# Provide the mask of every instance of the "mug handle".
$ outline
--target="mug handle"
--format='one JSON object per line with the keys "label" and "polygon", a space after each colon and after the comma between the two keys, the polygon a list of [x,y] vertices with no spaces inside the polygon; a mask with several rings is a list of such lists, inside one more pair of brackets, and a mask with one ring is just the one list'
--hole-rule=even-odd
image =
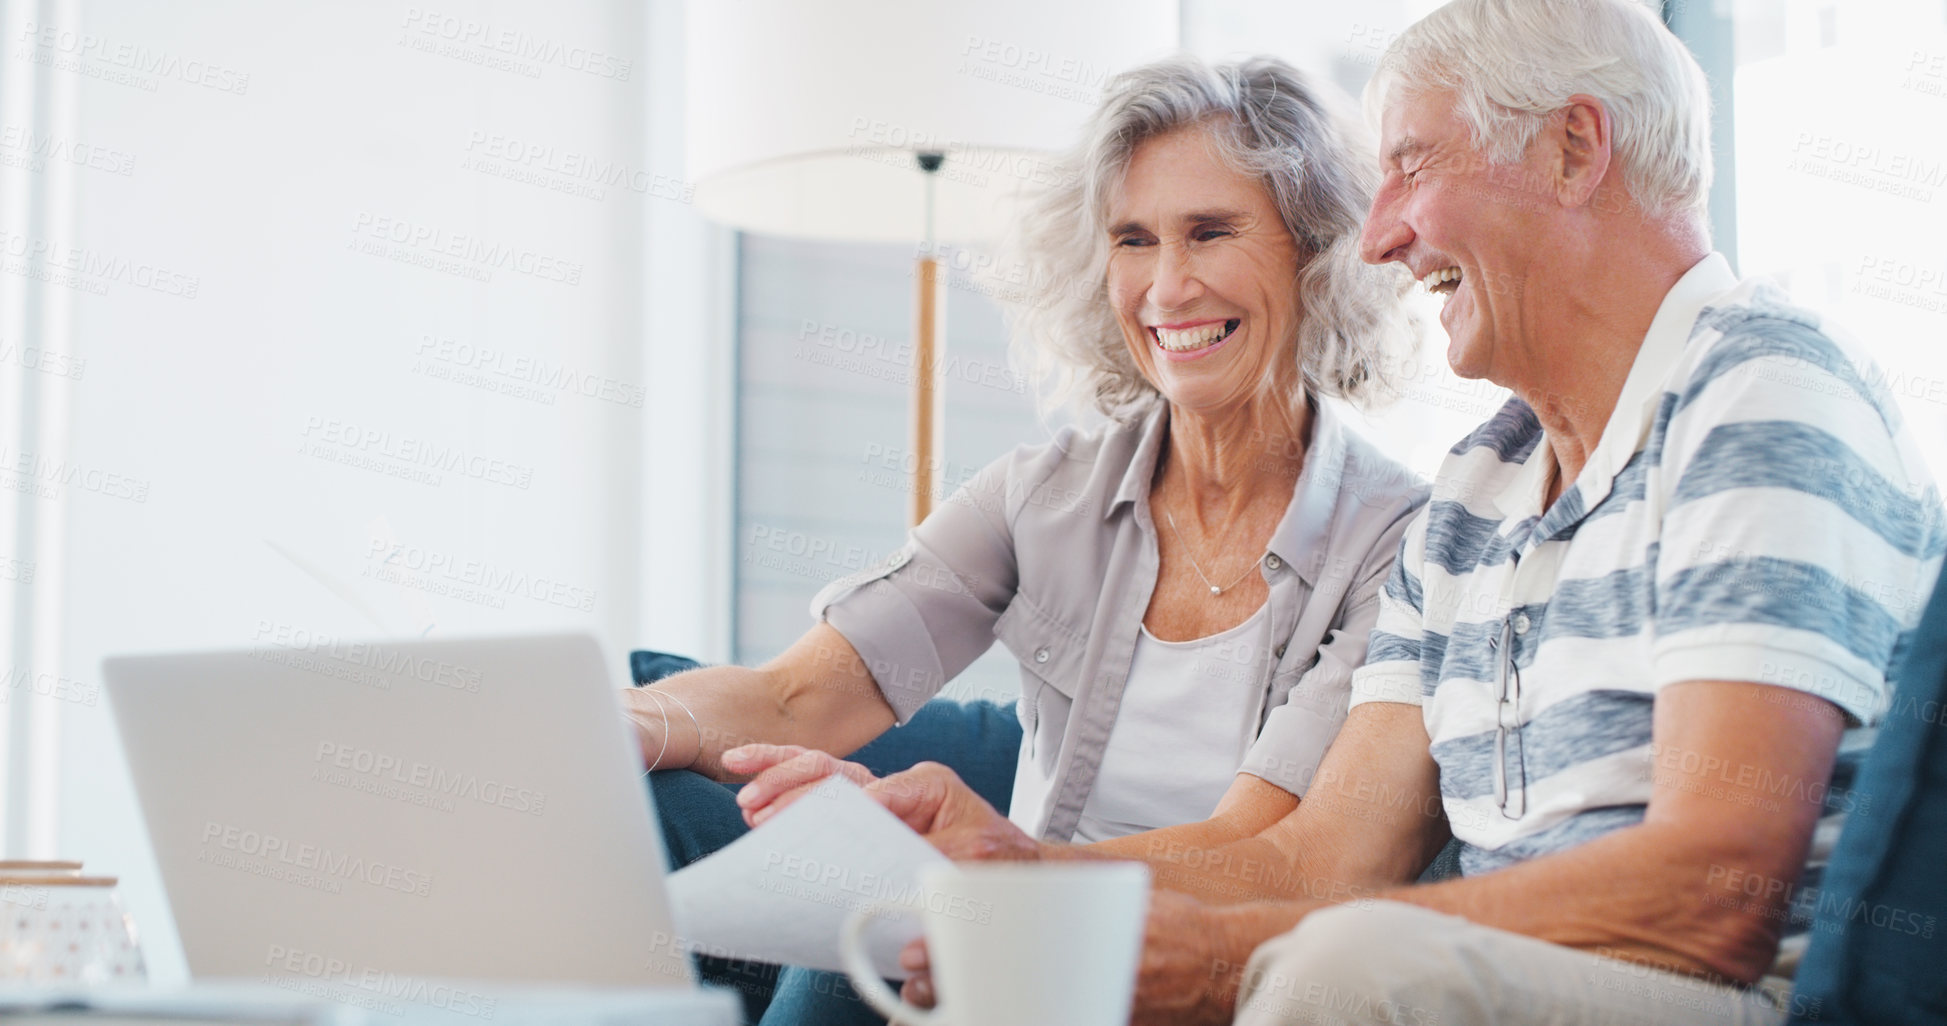
{"label": "mug handle", "polygon": [[928,1010],[904,1002],[883,982],[864,947],[863,936],[867,924],[886,910],[900,914],[911,914],[911,908],[887,901],[878,901],[851,912],[842,927],[840,937],[840,952],[849,979],[864,1001],[894,1026],[947,1026],[947,1021],[938,1010]]}

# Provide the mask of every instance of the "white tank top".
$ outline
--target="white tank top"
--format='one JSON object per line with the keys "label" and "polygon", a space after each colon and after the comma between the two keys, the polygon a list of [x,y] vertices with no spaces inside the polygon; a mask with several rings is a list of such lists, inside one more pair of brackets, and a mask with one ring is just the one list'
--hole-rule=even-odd
{"label": "white tank top", "polygon": [[1264,689],[1252,670],[1266,644],[1267,606],[1262,606],[1246,621],[1216,635],[1185,642],[1161,641],[1142,628],[1134,651],[1130,673],[1101,764],[1074,838],[1078,842],[1100,841],[1152,829],[1208,819],[1231,784],[1259,729]]}

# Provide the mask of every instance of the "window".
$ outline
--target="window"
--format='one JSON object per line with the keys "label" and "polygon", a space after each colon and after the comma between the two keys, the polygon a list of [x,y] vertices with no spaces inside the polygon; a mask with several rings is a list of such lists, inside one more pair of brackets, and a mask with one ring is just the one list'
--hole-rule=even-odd
{"label": "window", "polygon": [[1870,4],[1831,0],[1737,0],[1732,14],[1736,222],[1739,273],[1772,275],[1800,302],[1858,339],[1877,362],[1886,389],[1897,399],[1937,481],[1947,480],[1947,249],[1947,133],[1947,8],[1940,0],[1877,0]]}

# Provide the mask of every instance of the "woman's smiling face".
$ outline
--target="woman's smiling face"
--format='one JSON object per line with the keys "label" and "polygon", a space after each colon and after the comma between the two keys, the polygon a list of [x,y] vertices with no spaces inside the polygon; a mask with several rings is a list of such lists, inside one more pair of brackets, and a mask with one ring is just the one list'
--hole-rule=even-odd
{"label": "woman's smiling face", "polygon": [[1282,220],[1272,197],[1259,180],[1230,166],[1218,156],[1204,126],[1192,126],[1146,140],[1137,146],[1108,217],[1111,252],[1106,276],[1110,301],[1137,368],[1174,406],[1214,414],[1249,402],[1259,391],[1274,360],[1291,359],[1300,317],[1296,284],[1303,254]]}

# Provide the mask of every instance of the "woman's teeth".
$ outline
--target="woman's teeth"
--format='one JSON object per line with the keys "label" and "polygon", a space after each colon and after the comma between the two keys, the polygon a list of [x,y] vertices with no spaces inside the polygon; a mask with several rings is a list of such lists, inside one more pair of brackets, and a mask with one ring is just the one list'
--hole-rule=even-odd
{"label": "woman's teeth", "polygon": [[1455,291],[1462,276],[1461,268],[1455,266],[1432,271],[1421,279],[1421,283],[1428,291],[1448,296]]}
{"label": "woman's teeth", "polygon": [[1174,352],[1188,352],[1207,347],[1228,336],[1239,324],[1239,320],[1233,319],[1220,323],[1215,323],[1179,330],[1157,327],[1151,328],[1156,340],[1164,349]]}

